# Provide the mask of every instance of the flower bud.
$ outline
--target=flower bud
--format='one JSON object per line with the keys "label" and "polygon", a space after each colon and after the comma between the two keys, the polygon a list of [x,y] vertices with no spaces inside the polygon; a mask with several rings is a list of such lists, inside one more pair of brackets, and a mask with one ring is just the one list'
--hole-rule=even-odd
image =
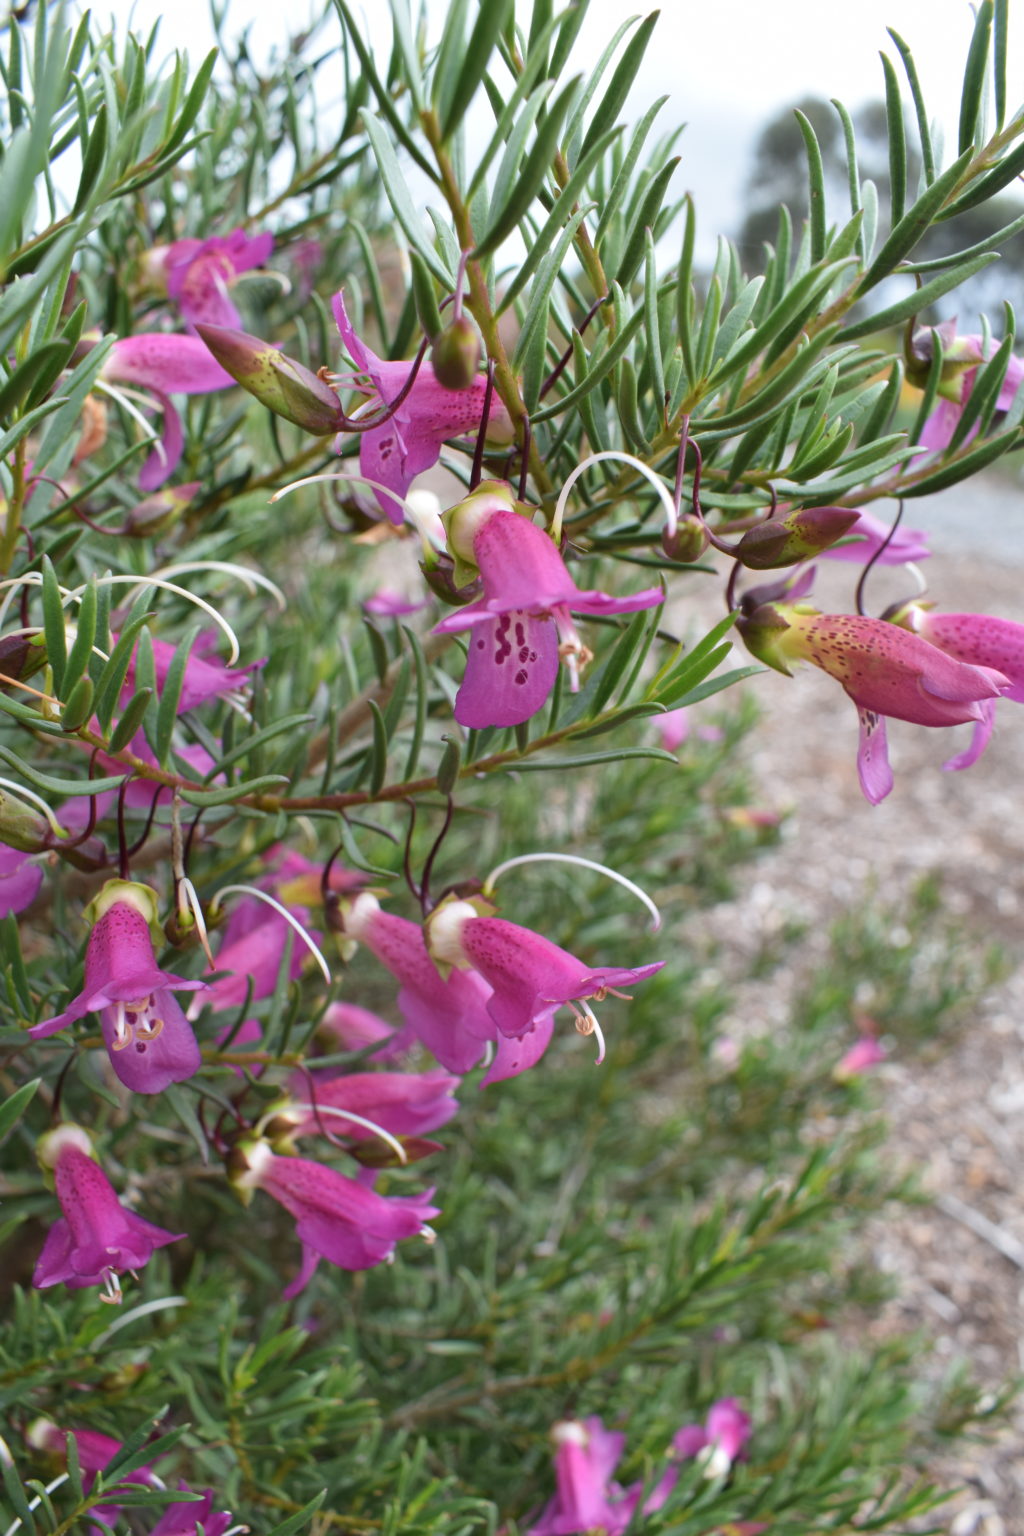
{"label": "flower bud", "polygon": [[445,388],[455,391],[470,388],[477,376],[481,352],[479,336],[471,321],[465,316],[458,316],[434,339],[430,356],[436,378]]}
{"label": "flower bud", "polygon": [[128,512],[123,531],[125,535],[135,538],[145,538],[159,536],[170,530],[177,522],[200,488],[200,482],[191,482],[178,486],[166,486],[140,502]]}
{"label": "flower bud", "polygon": [[5,791],[0,790],[0,844],[25,853],[38,852],[53,846],[55,840],[52,828],[47,818],[36,808],[19,800]]}
{"label": "flower bud", "polygon": [[270,410],[315,436],[325,436],[341,429],[343,414],[337,394],[322,378],[266,341],[236,329],[209,325],[197,325],[196,330],[215,358],[233,378]]}
{"label": "flower bud", "polygon": [[858,522],[859,514],[856,510],[834,507],[816,507],[788,513],[784,516],[768,519],[744,533],[733,553],[744,566],[754,569],[772,569],[795,564],[814,557],[837,542]]}
{"label": "flower bud", "polygon": [[680,518],[674,533],[670,535],[666,529],[662,535],[662,547],[665,553],[671,560],[682,563],[690,563],[699,559],[706,549],[709,541],[707,531],[703,523],[692,512]]}

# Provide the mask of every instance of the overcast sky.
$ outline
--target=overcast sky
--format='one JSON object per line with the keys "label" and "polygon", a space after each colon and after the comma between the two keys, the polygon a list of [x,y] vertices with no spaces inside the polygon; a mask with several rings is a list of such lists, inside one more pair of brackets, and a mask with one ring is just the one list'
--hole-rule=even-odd
{"label": "overcast sky", "polygon": [[[841,98],[849,108],[884,92],[879,50],[886,49],[900,66],[885,27],[893,27],[913,49],[928,110],[954,135],[962,74],[974,18],[966,0],[787,0],[663,0],[660,20],[627,110],[635,118],[659,95],[671,95],[659,121],[664,128],[686,121],[676,188],[694,192],[704,248],[719,231],[735,232],[756,129],[775,111],[807,94]],[[195,65],[214,42],[206,0],[136,0],[130,11],[136,28],[145,31],[160,18],[162,47],[188,49]],[[302,0],[279,6],[267,0],[232,0],[227,31],[251,28],[251,48],[257,60],[321,8]],[[575,59],[577,69],[593,64],[619,24],[632,14],[643,15],[648,7],[626,5],[623,0],[591,0]],[[1011,108],[1024,102],[1024,15],[1011,15],[1008,93]],[[354,0],[354,9],[365,17],[365,34],[385,49],[391,33],[385,0]],[[435,37],[446,8],[444,0],[426,0]],[[111,7],[122,19],[130,12],[126,0]]]}

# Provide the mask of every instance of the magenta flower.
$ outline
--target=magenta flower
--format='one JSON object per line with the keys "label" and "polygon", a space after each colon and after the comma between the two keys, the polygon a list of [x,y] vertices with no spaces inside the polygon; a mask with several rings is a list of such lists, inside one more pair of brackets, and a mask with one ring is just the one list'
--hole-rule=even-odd
{"label": "magenta flower", "polygon": [[917,561],[930,556],[925,530],[908,528],[900,524],[886,545],[891,528],[868,511],[860,510],[858,520],[850,529],[843,542],[820,551],[818,557],[867,564],[885,546],[876,563],[886,565],[899,565]]}
{"label": "magenta flower", "polygon": [[410,600],[395,590],[387,587],[382,587],[361,603],[364,611],[374,617],[398,617],[422,610],[427,605],[426,600]]}
{"label": "magenta flower", "polygon": [[204,343],[198,337],[161,333],[141,333],[115,341],[100,370],[100,379],[112,385],[122,384],[145,389],[154,396],[163,413],[163,434],[146,460],[139,475],[139,486],[145,491],[154,491],[173,473],[183,455],[184,437],[180,418],[169,397],[173,394],[190,395],[208,393],[234,384],[234,379],[214,358]]}
{"label": "magenta flower", "polygon": [[[981,668],[993,669],[1006,677],[1011,685],[1003,691],[1003,696],[1017,702],[1024,702],[1024,625],[994,616],[962,613],[938,613],[925,604],[911,603],[897,611],[894,620],[956,660]],[[948,770],[958,770],[971,766],[983,752],[993,728],[995,700],[986,702],[982,719],[975,726],[972,740],[966,750],[947,761],[943,766]]]}
{"label": "magenta flower", "polygon": [[139,1093],[156,1094],[171,1083],[191,1078],[202,1062],[194,1034],[171,990],[200,990],[205,983],[162,972],[156,965],[150,927],[156,916],[156,896],[148,888],[125,881],[108,881],[91,906],[93,924],[86,950],[84,987],[63,1013],[29,1028],[33,1039],[45,1038],[92,1012],[99,1012],[102,1033],[115,1074],[126,1087]]}
{"label": "magenta flower", "polygon": [[445,515],[450,548],[457,561],[456,571],[478,569],[483,583],[483,596],[450,614],[434,628],[439,633],[471,632],[465,674],[455,702],[455,719],[465,727],[509,726],[524,722],[541,708],[554,686],[560,656],[567,661],[574,690],[578,684],[578,670],[590,657],[571,620],[571,612],[601,616],[645,609],[664,601],[662,588],[650,588],[624,598],[577,587],[551,537],[526,516],[514,510],[512,488],[496,483],[479,490]]}
{"label": "magenta flower", "polygon": [[372,1053],[372,1058],[384,1060],[399,1053],[400,1047],[395,1041],[396,1032],[393,1026],[376,1014],[356,1004],[339,1001],[329,1005],[320,1021],[317,1032],[317,1039],[332,1042],[341,1050],[360,1051],[372,1045],[380,1047]]}
{"label": "magenta flower", "polygon": [[364,1140],[373,1136],[373,1131],[340,1115],[331,1114],[330,1110],[351,1111],[397,1136],[421,1136],[449,1122],[459,1109],[453,1095],[461,1079],[442,1071],[433,1070],[421,1073],[381,1072],[332,1075],[318,1073],[312,1085],[305,1074],[295,1074],[289,1085],[289,1092],[302,1108],[285,1105],[281,1112],[293,1121],[292,1137],[311,1136],[325,1131],[354,1140]]}
{"label": "magenta flower", "polygon": [[364,1270],[389,1259],[398,1240],[425,1232],[425,1223],[440,1212],[430,1204],[432,1189],[411,1197],[382,1197],[366,1185],[321,1164],[303,1158],[274,1154],[263,1141],[248,1141],[237,1147],[247,1167],[232,1177],[240,1191],[263,1189],[295,1218],[304,1256],[299,1273],[282,1292],[287,1300],[304,1290],[322,1257],[345,1270]]}
{"label": "magenta flower", "polygon": [[586,1003],[591,998],[601,999],[608,993],[643,980],[662,969],[664,961],[633,968],[609,967],[592,968],[541,935],[503,919],[480,915],[470,901],[451,900],[441,903],[428,920],[428,946],[436,961],[446,965],[472,967],[493,989],[486,1008],[500,1035],[519,1040],[533,1030],[548,1029],[559,1006],[580,1002],[583,1009],[575,1009],[582,1033],[592,1033],[596,1022]]}
{"label": "magenta flower", "polygon": [[[265,664],[262,660],[240,668],[229,668],[218,660],[212,648],[215,639],[207,633],[198,637],[187,658],[177,712],[181,714],[214,698],[236,693],[250,682],[247,675]],[[153,639],[152,644],[155,680],[158,688],[162,692],[177,647],[169,642]],[[126,677],[126,701],[135,690],[135,658],[133,654]],[[115,644],[119,636],[112,632],[111,643]]]}
{"label": "magenta flower", "polygon": [[711,1407],[705,1425],[686,1425],[674,1436],[673,1445],[679,1455],[687,1459],[703,1455],[708,1476],[723,1475],[741,1455],[751,1433],[751,1419],[740,1407],[737,1399],[731,1397],[718,1400]]}
{"label": "magenta flower", "polygon": [[[199,1524],[204,1536],[221,1536],[232,1524],[232,1515],[225,1511],[213,1512],[213,1490],[207,1489],[200,1501],[180,1502],[169,1505],[151,1531],[149,1536],[197,1536]],[[178,1490],[184,1492],[192,1492],[187,1483],[179,1479]]]}
{"label": "magenta flower", "polygon": [[[210,981],[204,1001],[216,1012],[243,1005],[252,982],[251,1001],[256,1001],[271,995],[276,988],[285,948],[290,937],[293,943],[287,979],[296,981],[310,952],[297,937],[292,926],[282,915],[251,896],[238,903],[225,926],[216,958],[216,969],[227,973]],[[308,912],[300,908],[292,913],[304,927],[308,928]],[[322,936],[310,929],[311,937],[318,941]]]}
{"label": "magenta flower", "polygon": [[[97,1473],[103,1472],[123,1447],[121,1442],[98,1431],[79,1428],[69,1430],[61,1429],[48,1420],[39,1418],[30,1427],[26,1438],[34,1448],[58,1457],[66,1463],[68,1434],[74,1434],[84,1490],[88,1494],[94,1486]],[[100,1536],[117,1521],[121,1514],[121,1505],[113,1503],[93,1506],[89,1511],[89,1519],[99,1523],[90,1527],[91,1532]],[[147,1464],[123,1475],[109,1490],[113,1498],[124,1485],[148,1487],[162,1486]]]}
{"label": "magenta flower", "polygon": [[[912,339],[912,359],[917,365],[916,372],[924,382],[934,353],[934,333],[940,335],[943,346],[943,362],[938,405],[926,421],[920,439],[920,445],[934,451],[944,450],[951,440],[974,386],[979,366],[995,353],[998,344],[990,337],[987,346],[982,335],[957,336],[955,318],[936,327],[919,330]],[[996,403],[996,411],[1007,411],[1012,404],[1024,379],[1024,360],[1011,355]],[[978,431],[976,423],[964,440],[969,443]]]}
{"label": "magenta flower", "polygon": [[892,622],[856,615],[824,615],[802,604],[762,604],[736,622],[747,646],[762,661],[789,675],[789,661],[805,659],[836,678],[857,707],[860,721],[858,772],[865,797],[875,805],[890,792],[893,780],[887,752],[885,721],[888,716],[931,728],[973,722],[978,728],[969,756],[973,763],[991,735],[994,701],[1011,686],[1011,680],[996,669],[961,662]]}
{"label": "magenta flower", "polygon": [[496,1029],[487,1009],[491,990],[477,974],[454,971],[445,979],[440,975],[427,950],[422,929],[413,922],[383,911],[373,894],[365,892],[342,906],[345,935],[366,946],[401,984],[397,1002],[411,1036],[421,1041],[447,1070],[462,1076],[480,1060],[487,1042],[496,1038]]}
{"label": "magenta flower", "polygon": [[105,1300],[121,1300],[115,1276],[144,1267],[154,1250],[179,1239],[184,1235],[171,1233],[135,1215],[121,1204],[104,1172],[93,1159],[90,1139],[82,1128],[65,1123],[39,1139],[36,1152],[43,1164],[53,1170],[55,1191],[63,1213],[50,1229],[36,1264],[32,1284],[40,1289],[62,1283],[74,1289],[97,1285],[106,1287]]}
{"label": "magenta flower", "polygon": [[605,1429],[599,1417],[593,1416],[584,1421],[570,1420],[557,1423],[552,1430],[555,1453],[556,1494],[536,1522],[529,1526],[526,1536],[580,1536],[600,1532],[604,1536],[617,1536],[629,1525],[639,1492],[639,1485],[628,1491],[613,1481],[612,1475],[624,1449],[625,1435]]}
{"label": "magenta flower", "polygon": [[[430,363],[422,363],[407,397],[385,423],[360,434],[360,470],[367,478],[389,489],[394,495],[375,492],[384,514],[397,525],[405,520],[401,500],[417,475],[437,464],[443,443],[475,433],[481,428],[486,387],[483,375],[464,389],[447,389],[437,378]],[[411,366],[408,361],[388,361],[380,358],[357,336],[348,317],[341,292],[331,301],[341,338],[358,371],[357,387],[369,396],[368,412],[377,413],[381,405],[391,405],[408,382]],[[486,429],[489,441],[511,442],[513,425],[499,397],[493,393]]]}
{"label": "magenta flower", "polygon": [[854,1045],[842,1056],[833,1069],[833,1075],[839,1082],[844,1082],[873,1068],[885,1060],[887,1054],[884,1047],[873,1035],[862,1035]]}
{"label": "magenta flower", "polygon": [[264,265],[273,250],[274,236],[268,232],[249,238],[240,227],[225,237],[215,236],[206,239],[184,238],[150,252],[149,267],[162,271],[170,298],[176,302],[190,330],[200,323],[240,328],[241,318],[229,295],[229,289],[242,273]]}

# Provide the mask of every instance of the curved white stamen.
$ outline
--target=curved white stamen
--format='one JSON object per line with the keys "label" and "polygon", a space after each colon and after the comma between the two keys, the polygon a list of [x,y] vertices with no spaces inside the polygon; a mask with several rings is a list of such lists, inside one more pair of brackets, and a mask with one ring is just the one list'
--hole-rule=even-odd
{"label": "curved white stamen", "polygon": [[283,917],[314,956],[328,984],[332,984],[333,978],[327,962],[316,943],[301,925],[297,918],[285,907],[269,894],[247,884],[227,885],[216,893],[210,904],[211,915],[216,912],[224,896],[241,893],[249,895],[269,905]]}
{"label": "curved white stamen", "polygon": [[[168,461],[165,447],[158,434],[131,400],[128,393],[112,386],[100,377],[96,377],[95,387],[115,399],[140,427],[164,466],[166,466]],[[149,397],[140,396],[136,398],[144,398],[150,404]]]}
{"label": "curved white stamen", "polygon": [[[48,1495],[64,1484],[68,1479],[69,1473],[65,1471],[45,1486],[44,1492]],[[11,1536],[23,1525],[22,1517],[17,1517],[5,1531],[3,1536]],[[29,1501],[27,1507],[29,1511],[33,1511],[41,1505],[43,1495],[39,1494]]]}
{"label": "curved white stamen", "polygon": [[428,1246],[432,1246],[437,1240],[437,1235],[436,1230],[427,1223],[424,1223],[419,1230],[419,1234],[427,1244]]}
{"label": "curved white stamen", "polygon": [[125,1013],[125,1005],[123,1000],[117,1000],[115,1004],[114,1027],[114,1049],[123,1049],[131,1041],[131,1033],[127,1027]]}
{"label": "curved white stamen", "polygon": [[[311,1113],[314,1116],[332,1116],[344,1119],[367,1129],[384,1141],[393,1149],[402,1164],[407,1164],[408,1157],[403,1146],[397,1138],[377,1123],[352,1111],[329,1105],[309,1102],[301,1102],[293,1103],[289,1101],[288,1109]],[[257,1124],[254,1129],[257,1135],[262,1135],[264,1126],[269,1123],[279,1111],[271,1109]]]}
{"label": "curved white stamen", "polygon": [[186,875],[181,878],[181,889],[194,920],[201,947],[211,969],[215,963],[209,946],[208,931],[200,900],[193,883]]}
{"label": "curved white stamen", "polygon": [[598,1053],[595,1064],[600,1066],[605,1059],[606,1051],[606,1045],[602,1030],[598,1020],[586,1001],[581,1001],[580,1006],[583,1014],[577,1016],[575,1026],[578,1033],[585,1036],[594,1035],[598,1045]]}
{"label": "curved white stamen", "polygon": [[[3,640],[24,636],[40,635],[44,632],[41,626],[27,626],[13,630],[6,631],[3,636]],[[105,662],[109,662],[110,656],[95,644],[90,647],[92,653]]]}
{"label": "curved white stamen", "polygon": [[652,916],[651,932],[657,932],[661,925],[661,915],[657,906],[642,888],[617,871],[597,862],[576,855],[554,852],[536,852],[515,857],[500,864],[488,875],[483,884],[483,895],[490,896],[501,874],[514,867],[535,862],[559,862],[586,868],[604,875],[630,891],[645,906]]}
{"label": "curved white stamen", "polygon": [[66,838],[70,834],[67,830],[61,827],[52,808],[37,793],[6,778],[0,776],[0,787],[5,787],[13,791],[17,797],[33,804],[42,812],[54,833],[58,838]]}
{"label": "curved white stamen", "polygon": [[557,501],[550,529],[551,536],[557,544],[561,538],[563,516],[569,493],[574,483],[589,466],[603,460],[615,460],[629,465],[642,474],[657,491],[665,510],[665,531],[670,538],[675,534],[678,524],[678,516],[671,492],[663,480],[644,462],[630,454],[616,450],[604,450],[590,455],[578,464],[564,482]]}
{"label": "curved white stamen", "polygon": [[100,1347],[117,1331],[137,1319],[158,1311],[186,1304],[189,1299],[183,1296],[172,1296],[153,1299],[134,1307],[117,1318],[113,1324],[93,1340],[93,1347]]}
{"label": "curved white stamen", "polygon": [[918,565],[914,562],[907,562],[903,568],[912,575],[917,584],[918,588],[917,596],[922,595],[927,589],[927,580],[923,575]]}
{"label": "curved white stamen", "polygon": [[[345,473],[328,473],[304,477],[292,482],[276,491],[270,498],[271,505],[294,490],[308,485],[333,481],[345,481],[354,484],[361,484],[385,495],[401,507],[406,521],[419,531],[420,527],[419,515],[409,502],[388,486],[362,475]],[[438,546],[443,549],[444,545]]]}
{"label": "curved white stamen", "polygon": [[[42,575],[38,572],[28,572],[13,578],[8,578],[0,583],[0,590],[9,589],[0,606],[0,626],[2,626],[9,608],[18,589],[24,585],[42,585]],[[57,587],[63,597],[68,589]]]}
{"label": "curved white stamen", "polygon": [[281,589],[271,580],[260,572],[233,562],[213,560],[196,560],[174,564],[158,569],[152,576],[166,578],[185,574],[194,571],[214,571],[236,577],[247,589],[251,595],[255,595],[256,588],[261,587],[270,593],[282,613],[287,610],[287,601]]}
{"label": "curved white stamen", "polygon": [[[141,591],[148,587],[153,587],[171,592],[187,600],[207,614],[217,625],[228,639],[230,645],[229,666],[238,661],[240,654],[240,644],[232,627],[212,605],[188,590],[173,583],[154,576],[141,577],[129,574],[109,574],[97,579],[96,585],[132,584],[133,592],[130,596],[133,602],[135,589]],[[66,601],[78,601],[86,589],[84,585],[67,594]]]}
{"label": "curved white stamen", "polygon": [[496,1053],[495,1043],[490,1040],[486,1041],[481,1064],[485,1070],[489,1068],[494,1060]]}

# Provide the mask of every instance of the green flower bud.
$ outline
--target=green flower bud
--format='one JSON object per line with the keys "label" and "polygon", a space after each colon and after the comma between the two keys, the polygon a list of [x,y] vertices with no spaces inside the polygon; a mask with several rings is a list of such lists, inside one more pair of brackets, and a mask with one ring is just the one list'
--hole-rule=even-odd
{"label": "green flower bud", "polygon": [[324,436],[340,430],[344,416],[337,394],[322,378],[266,341],[236,329],[199,324],[196,329],[217,361],[243,387],[276,414],[316,436]]}
{"label": "green flower bud", "polygon": [[481,351],[479,336],[471,321],[464,315],[452,321],[434,340],[430,356],[436,377],[445,388],[455,391],[466,389],[475,381],[478,373]]}

